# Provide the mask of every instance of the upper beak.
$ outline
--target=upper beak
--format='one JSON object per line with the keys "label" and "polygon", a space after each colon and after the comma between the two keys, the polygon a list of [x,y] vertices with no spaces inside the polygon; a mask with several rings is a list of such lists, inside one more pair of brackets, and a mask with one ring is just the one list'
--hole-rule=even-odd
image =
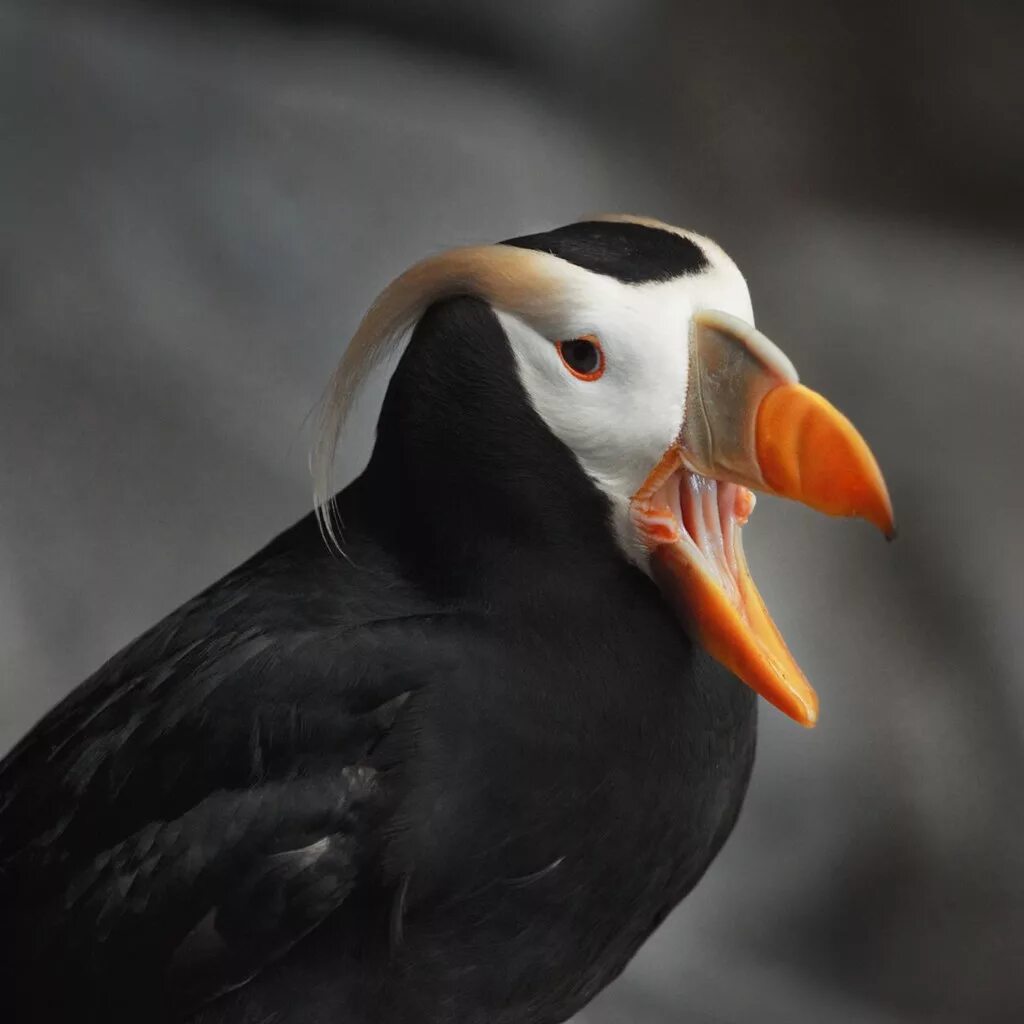
{"label": "upper beak", "polygon": [[721,312],[705,311],[695,314],[691,325],[688,393],[681,434],[632,500],[633,520],[649,552],[653,574],[700,643],[716,658],[765,698],[805,726],[815,724],[819,708],[816,695],[790,653],[750,577],[739,533],[753,507],[753,489],[790,498],[832,515],[865,517],[891,538],[895,532],[892,508],[880,469],[865,442],[849,421],[821,396],[799,384],[791,363],[769,339],[741,320]]}

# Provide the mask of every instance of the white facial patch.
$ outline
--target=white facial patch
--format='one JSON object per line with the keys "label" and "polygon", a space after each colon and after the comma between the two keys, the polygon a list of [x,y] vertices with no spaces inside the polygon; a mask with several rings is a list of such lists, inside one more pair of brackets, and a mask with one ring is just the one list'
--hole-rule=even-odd
{"label": "white facial patch", "polygon": [[564,340],[593,334],[601,344],[605,362],[603,375],[595,381],[580,380],[566,369],[554,342],[507,312],[498,314],[516,357],[523,383],[531,402],[553,433],[573,451],[586,471],[606,493],[627,497],[634,493],[680,428],[686,393],[688,311],[675,295],[624,285],[606,278],[605,294],[565,325],[561,336]]}
{"label": "white facial patch", "polygon": [[[696,310],[718,309],[753,323],[752,310],[745,281],[731,260],[714,244],[695,236],[711,263],[704,272],[663,282],[626,284],[610,277],[567,266],[565,276],[573,294],[558,303],[562,313],[544,317],[543,324],[503,310],[496,313],[509,339],[528,398],[551,431],[575,453],[580,465],[612,502],[616,531],[632,560],[640,553],[629,550],[628,502],[681,433],[688,381],[690,320]],[[564,364],[554,343],[590,334],[599,340],[604,356],[604,373],[596,380],[579,380]]]}

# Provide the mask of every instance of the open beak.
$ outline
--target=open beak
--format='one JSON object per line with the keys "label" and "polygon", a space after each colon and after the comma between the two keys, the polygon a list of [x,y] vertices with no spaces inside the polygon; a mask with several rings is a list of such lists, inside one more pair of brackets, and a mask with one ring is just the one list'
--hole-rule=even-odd
{"label": "open beak", "polygon": [[824,398],[801,385],[790,362],[772,342],[747,323],[720,311],[703,311],[692,317],[688,392],[681,434],[631,500],[632,519],[650,557],[653,575],[691,633],[708,652],[771,703],[805,726],[814,726],[818,715],[818,699],[784,642],[750,576],[739,535],[754,506],[754,489],[793,499],[832,515],[861,517],[877,525],[889,539],[894,535],[893,511],[884,481],[870,449],[849,421]]}

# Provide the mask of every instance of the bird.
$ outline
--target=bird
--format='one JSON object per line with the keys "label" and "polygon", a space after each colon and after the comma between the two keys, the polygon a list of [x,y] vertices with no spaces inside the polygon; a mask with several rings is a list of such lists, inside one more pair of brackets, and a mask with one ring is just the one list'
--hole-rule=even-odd
{"label": "bird", "polygon": [[[862,436],[829,401],[800,383],[790,359],[755,326],[748,284],[732,259],[710,239],[650,218],[607,214],[493,244],[466,246],[429,255],[388,284],[366,312],[327,386],[313,462],[316,499],[306,517],[125,647],[40,720],[0,764],[0,913],[7,941],[0,1013],[5,1021],[365,1024],[554,1024],[570,1018],[619,975],[651,933],[700,880],[734,827],[752,774],[759,696],[805,727],[818,721],[818,699],[771,619],[749,573],[740,537],[759,493],[782,496],[835,516],[859,517],[893,535],[893,508],[878,464]],[[337,493],[331,467],[365,383],[394,360],[366,470]]]}

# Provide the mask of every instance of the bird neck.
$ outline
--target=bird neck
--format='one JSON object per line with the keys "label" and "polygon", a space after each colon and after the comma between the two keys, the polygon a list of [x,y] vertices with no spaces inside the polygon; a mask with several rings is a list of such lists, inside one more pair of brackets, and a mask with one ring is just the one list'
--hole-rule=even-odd
{"label": "bird neck", "polygon": [[613,538],[608,501],[586,475],[569,449],[552,434],[529,402],[505,333],[490,307],[479,299],[461,297],[435,304],[421,319],[390,383],[381,414],[373,456],[365,473],[342,499],[342,519],[352,513],[402,554],[409,570],[447,591],[493,587],[531,573],[604,573],[628,568]]}

